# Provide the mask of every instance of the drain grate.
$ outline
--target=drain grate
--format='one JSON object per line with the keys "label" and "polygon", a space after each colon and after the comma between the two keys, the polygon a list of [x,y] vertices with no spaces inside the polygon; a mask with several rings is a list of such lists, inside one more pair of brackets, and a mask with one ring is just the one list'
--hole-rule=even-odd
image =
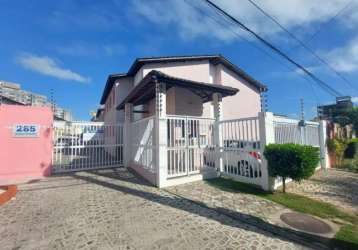
{"label": "drain grate", "polygon": [[322,234],[326,234],[332,232],[332,229],[330,225],[329,225],[323,221],[315,218],[311,216],[299,213],[289,212],[291,213],[285,213],[280,216],[280,219],[284,222],[290,226],[299,230],[300,230],[312,233]]}

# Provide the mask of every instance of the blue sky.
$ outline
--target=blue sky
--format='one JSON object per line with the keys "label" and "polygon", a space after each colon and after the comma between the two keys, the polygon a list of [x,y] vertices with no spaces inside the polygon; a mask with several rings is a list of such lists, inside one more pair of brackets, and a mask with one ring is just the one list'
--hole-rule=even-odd
{"label": "blue sky", "polygon": [[[20,83],[24,89],[49,96],[52,88],[56,103],[71,110],[77,119],[88,119],[90,110],[96,110],[108,73],[125,72],[136,57],[171,55],[212,54],[222,54],[254,77],[269,87],[268,97],[269,111],[287,114],[294,117],[299,113],[299,98],[304,98],[306,115],[311,118],[315,113],[315,104],[335,101],[332,97],[305,79],[303,74],[283,60],[269,52],[270,57],[255,47],[264,48],[252,38],[234,26],[230,26],[205,7],[200,0],[191,1],[191,6],[184,0],[135,0],[131,1],[121,0],[96,1],[76,0],[46,1],[42,0],[0,0],[1,8],[0,79]],[[286,27],[326,60],[358,88],[358,1],[353,1],[332,22],[326,22],[351,1],[345,0],[317,1],[303,0],[256,0],[265,10],[274,16]],[[318,76],[343,94],[357,97],[358,93],[293,41],[274,24],[249,4],[248,0],[216,0],[215,2],[257,32],[314,72]],[[210,14],[210,18],[193,7],[193,5]],[[321,31],[311,40],[311,36],[318,30]],[[245,39],[238,39],[233,32],[237,33]]]}

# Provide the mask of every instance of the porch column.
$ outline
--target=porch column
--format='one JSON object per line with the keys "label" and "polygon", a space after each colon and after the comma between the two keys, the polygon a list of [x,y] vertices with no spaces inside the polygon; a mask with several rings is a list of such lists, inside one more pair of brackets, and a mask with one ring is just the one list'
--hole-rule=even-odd
{"label": "porch column", "polygon": [[220,128],[219,123],[222,119],[223,116],[222,111],[222,98],[221,94],[215,92],[212,96],[213,101],[212,102],[215,122],[214,123],[214,135],[215,155],[216,155],[215,160],[215,166],[218,171],[222,172],[223,170],[222,152],[223,144],[221,129]]}
{"label": "porch column", "polygon": [[166,88],[165,83],[160,83],[155,77],[156,104],[156,108],[155,112],[156,116],[156,131],[155,133],[156,137],[155,141],[157,150],[156,151],[156,159],[157,181],[157,186],[160,188],[166,186],[167,178],[168,159],[167,154],[167,130],[166,107]]}
{"label": "porch column", "polygon": [[124,123],[123,140],[123,158],[124,165],[125,167],[129,167],[131,159],[131,149],[132,145],[131,136],[131,123],[133,120],[133,104],[131,103],[125,103],[125,119]]}
{"label": "porch column", "polygon": [[326,142],[327,138],[327,132],[326,134],[327,128],[327,123],[325,120],[321,120],[319,123],[319,141],[320,151],[321,163],[321,167],[324,169],[326,169],[330,167],[330,163],[328,153]]}
{"label": "porch column", "polygon": [[275,143],[274,120],[274,118],[273,113],[269,112],[260,112],[259,115],[259,124],[260,144],[261,166],[262,181],[261,184],[262,188],[267,191],[271,191],[275,189],[274,188],[275,179],[269,176],[268,167],[268,163],[263,154],[265,149],[265,146],[270,144]]}

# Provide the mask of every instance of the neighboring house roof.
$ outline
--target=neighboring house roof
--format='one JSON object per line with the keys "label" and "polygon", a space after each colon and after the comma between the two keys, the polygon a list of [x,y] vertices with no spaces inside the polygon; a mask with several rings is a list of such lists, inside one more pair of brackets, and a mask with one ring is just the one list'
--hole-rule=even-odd
{"label": "neighboring house roof", "polygon": [[253,86],[257,88],[260,92],[267,91],[267,87],[249,75],[240,68],[232,63],[223,56],[219,54],[220,55],[204,55],[194,56],[196,55],[188,56],[177,56],[159,57],[137,58],[132,65],[129,70],[126,74],[114,74],[109,76],[101,99],[101,104],[104,104],[109,93],[115,81],[120,78],[128,76],[134,76],[141,67],[146,64],[153,63],[166,63],[175,62],[196,61],[209,60],[213,65],[222,64],[237,74],[244,79]]}
{"label": "neighboring house roof", "polygon": [[229,87],[224,85],[220,85],[208,83],[194,81],[176,77],[170,76],[159,71],[152,70],[141,80],[139,84],[137,84],[123,101],[117,107],[118,110],[123,109],[126,103],[132,103],[135,105],[139,105],[144,104],[155,97],[155,82],[157,81],[165,83],[166,89],[168,89],[173,86],[184,87],[190,90],[202,98],[203,102],[207,102],[212,100],[212,93],[220,93],[223,97],[235,95],[239,90],[235,88]]}

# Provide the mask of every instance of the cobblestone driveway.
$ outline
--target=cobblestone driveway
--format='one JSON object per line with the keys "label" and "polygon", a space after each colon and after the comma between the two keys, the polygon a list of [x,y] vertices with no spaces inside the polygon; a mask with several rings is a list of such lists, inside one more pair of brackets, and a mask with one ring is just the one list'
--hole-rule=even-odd
{"label": "cobblestone driveway", "polygon": [[294,183],[290,184],[288,188],[289,192],[291,192],[303,195],[330,203],[347,211],[352,212],[358,214],[358,173],[349,172],[335,169],[330,169],[327,171],[319,171],[315,173],[315,175],[308,180],[305,180],[300,183]]}
{"label": "cobblestone driveway", "polygon": [[0,207],[0,243],[1,249],[172,249],[302,249],[302,246],[283,240],[257,228],[232,219],[216,212],[152,187],[146,185],[124,169],[98,171],[94,173],[82,172],[73,175],[53,177],[31,184],[21,185],[16,199]]}

